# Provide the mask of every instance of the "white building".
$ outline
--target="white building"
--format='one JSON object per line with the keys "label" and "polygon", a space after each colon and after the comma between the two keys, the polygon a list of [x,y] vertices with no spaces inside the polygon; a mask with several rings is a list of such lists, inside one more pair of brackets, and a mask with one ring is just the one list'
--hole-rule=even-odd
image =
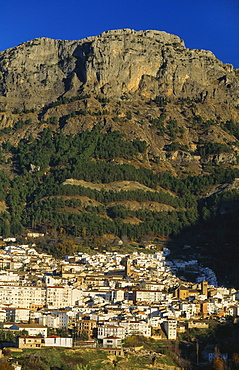
{"label": "white building", "polygon": [[103,347],[106,348],[116,348],[121,347],[121,338],[113,336],[108,337],[104,338],[103,339]]}
{"label": "white building", "polygon": [[97,338],[100,339],[111,336],[118,337],[122,339],[126,338],[125,337],[125,328],[121,326],[117,325],[112,325],[106,324],[108,325],[103,325],[98,327],[97,330]]}
{"label": "white building", "polygon": [[54,316],[58,317],[59,321],[59,328],[63,329],[63,328],[67,329],[68,327],[69,321],[69,317],[68,312],[70,311],[54,311],[53,310],[52,315],[56,315]]}
{"label": "white building", "polygon": [[55,315],[51,314],[45,314],[39,317],[39,324],[46,326],[50,328],[54,328],[54,329],[58,328],[58,329],[60,328],[59,317]]}
{"label": "white building", "polygon": [[47,329],[45,326],[37,324],[22,324],[24,323],[14,324],[12,325],[8,323],[4,324],[3,325],[4,328],[10,328],[8,329],[16,331],[18,330],[20,331],[25,330],[27,331],[29,336],[37,336],[42,335],[40,336],[46,337],[47,335]]}
{"label": "white building", "polygon": [[58,347],[71,348],[73,345],[73,339],[70,337],[62,337],[64,338],[54,335],[50,336],[45,338],[45,347]]}
{"label": "white building", "polygon": [[168,339],[171,340],[176,340],[177,336],[177,321],[175,320],[167,320],[163,322],[164,329]]}
{"label": "white building", "polygon": [[63,287],[64,286],[47,286],[46,291],[46,296],[47,306],[49,309],[64,308],[71,305],[72,295],[72,288],[71,288],[67,286]]}
{"label": "white building", "polygon": [[120,322],[120,325],[125,328],[125,336],[136,335],[142,335],[146,337],[150,337],[151,335],[151,327],[144,321],[126,321],[124,322]]}
{"label": "white building", "polygon": [[114,303],[118,302],[122,302],[124,299],[125,295],[125,291],[120,289],[115,289],[117,290],[112,290],[111,293],[111,301]]}
{"label": "white building", "polygon": [[6,308],[6,320],[10,322],[28,322],[29,320],[30,310],[26,308]]}
{"label": "white building", "polygon": [[69,305],[73,306],[77,305],[81,305],[83,301],[83,294],[82,290],[74,288],[73,290],[72,288],[71,297],[71,304]]}
{"label": "white building", "polygon": [[13,285],[15,286],[2,285],[0,291],[0,304],[4,305],[5,304],[10,304],[14,307],[27,308],[31,308],[34,306],[43,307],[46,302],[46,295],[45,288],[41,287],[31,286],[23,286]]}
{"label": "white building", "polygon": [[0,322],[5,322],[6,320],[6,310],[0,310]]}
{"label": "white building", "polygon": [[154,290],[134,290],[133,293],[133,301],[134,303],[139,302],[161,302],[163,298],[163,296],[162,291]]}

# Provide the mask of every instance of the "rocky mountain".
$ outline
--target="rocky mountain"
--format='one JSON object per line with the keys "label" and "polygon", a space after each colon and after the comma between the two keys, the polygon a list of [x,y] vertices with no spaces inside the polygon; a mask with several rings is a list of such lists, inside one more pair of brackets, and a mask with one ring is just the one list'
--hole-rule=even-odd
{"label": "rocky mountain", "polygon": [[74,96],[79,93],[103,94],[109,98],[119,98],[124,94],[141,98],[152,99],[160,95],[175,99],[184,99],[188,98],[203,102],[213,101],[219,103],[229,104],[235,106],[239,105],[238,76],[232,65],[220,62],[210,51],[200,50],[191,50],[185,47],[184,42],[178,37],[161,31],[136,31],[128,29],[108,31],[98,36],[76,41],[53,40],[46,38],[35,39],[0,53],[0,88],[1,102],[9,106],[27,108],[38,108],[55,100],[61,96]]}
{"label": "rocky mountain", "polygon": [[[220,255],[224,255],[224,244],[230,245],[230,264],[237,251],[236,244],[239,238],[235,224],[239,217],[236,205],[239,199],[236,188],[225,184],[235,184],[239,175],[238,159],[239,145],[239,71],[229,64],[223,64],[209,51],[188,49],[179,37],[158,31],[137,31],[125,29],[105,32],[98,36],[76,41],[56,40],[40,38],[24,43],[0,53],[0,177],[1,189],[0,235],[21,234],[29,230],[40,230],[83,238],[84,242],[93,245],[110,247],[109,234],[139,243],[148,234],[166,242],[169,237],[178,238],[178,245],[190,244],[194,249],[189,252],[197,255],[199,243],[208,251],[208,239],[213,247],[211,256],[200,254],[213,266],[218,245],[220,245]],[[233,223],[224,222],[229,213],[233,218]],[[62,243],[58,243],[58,255],[63,253]],[[220,237],[215,225],[220,225]],[[227,281],[233,281],[234,277],[229,276]],[[223,224],[228,226],[226,233]]]}
{"label": "rocky mountain", "polygon": [[[224,124],[229,121],[237,121],[239,113],[239,86],[238,71],[233,69],[232,65],[222,63],[209,51],[187,49],[179,37],[159,31],[138,31],[125,29],[105,32],[98,36],[76,41],[54,40],[46,38],[39,38],[25,43],[0,53],[0,105],[2,113],[0,117],[0,129],[18,127],[17,120],[23,120],[22,115],[15,115],[21,112],[36,112],[29,117],[35,125],[16,132],[11,139],[15,143],[32,133],[36,134],[42,130],[42,123],[53,119],[59,123],[65,134],[76,133],[86,129],[91,129],[100,121],[106,131],[110,129],[121,131],[132,140],[138,138],[147,142],[148,150],[147,166],[160,170],[168,169],[175,174],[181,171],[182,163],[190,167],[188,172],[201,173],[203,162],[198,154],[198,143],[205,141],[224,143],[232,143],[236,141],[233,130],[225,130]],[[236,163],[237,147],[233,147],[234,153],[210,153],[209,161],[219,164],[227,162],[232,164]],[[176,140],[189,149],[167,154],[166,146]],[[85,114],[77,114],[72,118],[73,112],[81,112]],[[198,124],[208,122],[206,126]],[[86,97],[80,100],[76,97]],[[29,119],[25,114],[24,120]]]}

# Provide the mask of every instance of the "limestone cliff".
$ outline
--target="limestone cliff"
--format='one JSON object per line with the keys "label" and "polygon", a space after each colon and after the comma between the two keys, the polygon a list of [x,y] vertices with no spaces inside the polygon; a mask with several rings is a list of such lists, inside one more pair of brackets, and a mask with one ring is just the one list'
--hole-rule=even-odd
{"label": "limestone cliff", "polygon": [[192,98],[202,102],[213,100],[235,106],[239,105],[239,82],[236,72],[231,65],[220,62],[210,51],[198,50],[191,50],[185,47],[184,42],[178,37],[161,31],[136,31],[128,29],[108,31],[98,36],[76,41],[54,40],[46,38],[40,38],[24,43],[0,53],[0,102],[3,106],[25,108],[39,108],[51,102],[64,95],[73,96],[79,93],[103,94],[108,97],[114,97],[118,98],[124,95],[152,98],[156,96],[166,96],[172,98]]}

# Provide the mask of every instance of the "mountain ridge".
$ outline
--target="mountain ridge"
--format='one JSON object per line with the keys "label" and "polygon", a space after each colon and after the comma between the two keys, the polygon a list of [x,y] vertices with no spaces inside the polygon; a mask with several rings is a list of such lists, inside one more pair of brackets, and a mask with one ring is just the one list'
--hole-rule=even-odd
{"label": "mountain ridge", "polygon": [[153,98],[161,94],[168,97],[193,98],[204,101],[216,98],[220,102],[229,100],[234,105],[239,105],[238,82],[231,64],[224,64],[217,59],[212,52],[198,49],[187,49],[180,38],[162,31],[136,31],[128,29],[107,31],[98,36],[94,36],[77,41],[57,40],[46,38],[38,38],[24,43],[0,53],[0,91],[2,104],[6,101],[11,105],[27,109],[39,107],[65,95],[72,96],[77,92],[86,93],[102,94],[107,96],[120,98],[124,94],[138,94],[142,97]]}

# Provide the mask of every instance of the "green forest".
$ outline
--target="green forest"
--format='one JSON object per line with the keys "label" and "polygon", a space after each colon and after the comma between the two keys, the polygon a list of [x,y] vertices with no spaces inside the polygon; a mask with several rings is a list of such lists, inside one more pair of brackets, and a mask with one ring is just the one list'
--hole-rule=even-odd
{"label": "green forest", "polygon": [[[129,241],[139,242],[147,235],[152,235],[156,238],[161,238],[175,240],[180,248],[190,242],[193,249],[210,244],[210,249],[207,248],[207,257],[213,266],[218,259],[213,257],[219,252],[225,255],[225,243],[228,243],[227,258],[231,262],[237,248],[236,244],[239,239],[236,224],[239,216],[235,205],[239,197],[239,193],[236,189],[206,197],[207,192],[216,185],[232,181],[239,176],[239,169],[228,166],[210,166],[210,173],[200,176],[175,177],[169,172],[156,172],[144,167],[137,167],[132,164],[118,162],[117,158],[128,160],[136,159],[146,153],[147,143],[138,139],[131,141],[127,140],[126,136],[118,131],[104,132],[100,125],[96,125],[91,131],[87,130],[75,135],[64,135],[61,130],[54,132],[49,124],[35,139],[31,136],[21,140],[15,147],[7,143],[2,145],[1,158],[10,153],[11,163],[15,176],[9,176],[4,169],[0,170],[0,200],[6,204],[5,210],[0,213],[0,234],[4,237],[15,235],[22,236],[26,231],[33,230],[46,233],[54,231],[72,237],[90,238],[101,237],[105,234],[112,234],[121,238],[126,236]],[[78,185],[63,184],[66,179],[82,180],[98,184],[106,184],[124,180],[137,182],[148,187],[147,191],[140,189],[133,190],[107,191],[103,188],[99,190]],[[168,211],[159,211],[139,206],[143,202],[154,202],[168,206]],[[202,155],[221,150],[222,146],[208,143],[201,147]],[[131,209],[123,203],[127,201],[135,201],[139,203],[138,209]],[[65,253],[51,248],[50,252],[57,255]],[[80,200],[85,196],[91,202],[86,205]],[[228,221],[228,212],[233,215],[233,221]],[[227,206],[222,212],[222,206],[225,202]],[[228,205],[234,203],[234,208]],[[225,268],[222,263],[222,273]],[[131,219],[137,220],[132,224]]]}
{"label": "green forest", "polygon": [[[2,201],[6,201],[8,212],[2,212],[0,216],[0,233],[4,236],[21,234],[27,228],[40,230],[43,225],[47,225],[57,230],[63,228],[68,234],[81,235],[83,231],[87,235],[102,235],[107,232],[120,236],[126,235],[131,239],[139,239],[145,234],[152,232],[157,236],[170,236],[178,234],[183,228],[193,224],[201,218],[205,218],[205,206],[200,215],[197,199],[203,196],[212,185],[223,182],[230,181],[238,175],[239,170],[217,168],[208,176],[192,176],[182,180],[174,177],[169,173],[156,174],[152,171],[143,167],[138,168],[129,164],[117,164],[112,159],[120,157],[125,158],[137,157],[138,153],[143,153],[147,147],[146,143],[139,140],[129,141],[120,133],[115,131],[106,133],[101,133],[99,125],[91,131],[86,131],[76,135],[65,136],[61,133],[55,133],[49,128],[44,129],[37,139],[21,140],[17,147],[11,147],[13,165],[17,174],[11,181],[4,171],[0,172],[1,189],[0,196]],[[63,181],[70,178],[79,179],[95,183],[108,183],[125,180],[136,181],[148,187],[153,191],[134,190],[114,192],[114,191],[97,190],[75,185],[63,185]],[[162,203],[171,206],[173,210],[166,212],[155,212],[147,210],[130,210],[121,205],[108,207],[108,203],[126,200],[145,201]],[[82,207],[78,198],[78,203],[70,204],[66,197],[72,197],[71,203],[76,196],[86,196],[101,203],[100,207]],[[137,217],[141,222],[137,225],[132,225],[122,222],[127,217]],[[172,192],[156,191],[157,185]],[[74,207],[76,212],[68,212],[65,207]]]}

